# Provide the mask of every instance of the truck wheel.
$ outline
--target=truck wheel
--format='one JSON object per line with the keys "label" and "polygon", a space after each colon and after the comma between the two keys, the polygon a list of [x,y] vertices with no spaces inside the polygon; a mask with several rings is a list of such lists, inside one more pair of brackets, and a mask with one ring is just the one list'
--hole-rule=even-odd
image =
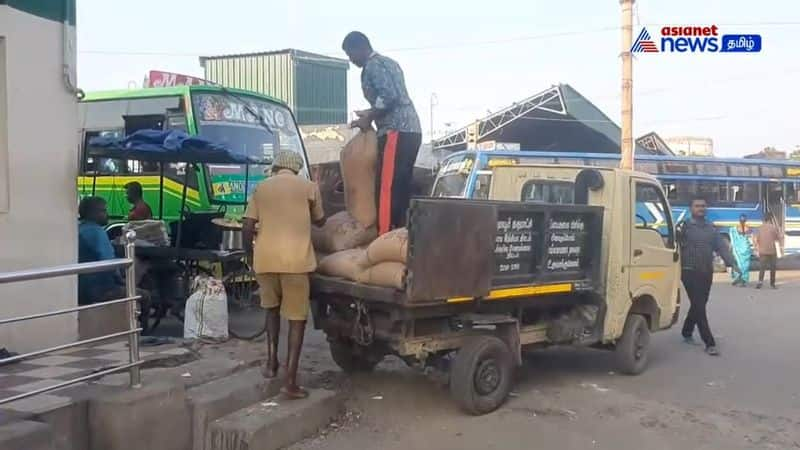
{"label": "truck wheel", "polygon": [[502,340],[494,336],[477,336],[469,339],[457,352],[451,367],[450,376],[450,393],[463,410],[474,415],[486,414],[495,410],[506,400],[511,387],[513,375],[513,364],[511,352]]}
{"label": "truck wheel", "polygon": [[329,342],[330,350],[332,358],[337,365],[346,373],[367,372],[371,372],[382,359],[382,358],[370,353],[368,349],[356,346],[355,344],[339,339],[334,339]]}
{"label": "truck wheel", "polygon": [[627,318],[624,327],[623,333],[616,345],[615,349],[618,367],[621,373],[631,375],[638,375],[644,371],[648,363],[650,336],[650,331],[646,320],[644,316],[637,314],[630,314]]}

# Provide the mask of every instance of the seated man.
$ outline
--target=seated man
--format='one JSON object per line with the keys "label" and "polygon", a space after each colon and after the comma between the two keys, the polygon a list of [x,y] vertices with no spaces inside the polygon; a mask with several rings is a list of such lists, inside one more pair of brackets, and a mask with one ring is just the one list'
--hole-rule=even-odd
{"label": "seated man", "polygon": [[142,185],[138,182],[134,181],[125,185],[127,201],[133,205],[133,206],[129,213],[128,217],[128,221],[148,220],[152,219],[152,211],[148,204],[143,199],[143,190]]}
{"label": "seated man", "polygon": [[[115,259],[116,255],[104,228],[108,221],[106,201],[99,197],[86,197],[79,203],[79,239],[78,258],[80,263],[101,261]],[[85,305],[119,299],[126,297],[127,293],[123,277],[118,269],[109,271],[78,275],[78,300],[80,305]],[[144,313],[149,312],[150,296],[146,291],[137,289],[137,295],[141,296],[140,302],[140,310]],[[142,314],[139,318],[144,334],[148,331],[147,314]]]}
{"label": "seated man", "polygon": [[[80,263],[100,261],[114,259],[116,255],[104,228],[108,221],[106,201],[99,197],[86,197],[79,203],[79,238],[78,259]],[[114,299],[124,285],[123,281],[118,271],[110,271],[78,275],[79,304],[84,305]]]}

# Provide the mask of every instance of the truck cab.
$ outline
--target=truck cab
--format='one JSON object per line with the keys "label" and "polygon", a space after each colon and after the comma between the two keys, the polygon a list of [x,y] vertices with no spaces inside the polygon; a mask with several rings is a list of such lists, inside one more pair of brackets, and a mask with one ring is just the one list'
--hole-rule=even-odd
{"label": "truck cab", "polygon": [[[646,316],[651,331],[667,328],[677,321],[679,302],[680,264],[674,225],[669,204],[658,181],[649,174],[612,168],[593,168],[593,172],[602,177],[602,188],[588,190],[586,204],[604,206],[601,260],[606,262],[602,272],[599,289],[604,291],[607,307],[603,336],[606,341],[612,342],[621,334],[627,315],[633,311]],[[586,168],[581,166],[528,165],[501,165],[493,168],[488,197],[493,200],[551,203],[575,203],[575,178]]]}

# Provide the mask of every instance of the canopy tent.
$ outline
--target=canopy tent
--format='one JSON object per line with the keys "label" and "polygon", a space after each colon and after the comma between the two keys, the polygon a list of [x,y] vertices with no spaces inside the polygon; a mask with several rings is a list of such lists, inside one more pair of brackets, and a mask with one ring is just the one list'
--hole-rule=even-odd
{"label": "canopy tent", "polygon": [[[620,127],[597,107],[568,84],[559,84],[483,118],[464,128],[452,132],[432,143],[435,151],[453,152],[467,149],[470,142],[480,143],[490,141],[519,144],[521,150],[530,150],[568,152],[620,153]],[[656,152],[637,143],[635,147],[636,154],[650,154]]]}
{"label": "canopy tent", "polygon": [[[86,152],[89,156],[160,163],[159,218],[163,219],[163,203],[164,163],[185,163],[195,166],[199,164],[242,164],[246,165],[269,164],[267,160],[260,160],[228,149],[199,136],[191,136],[180,130],[145,130],[137,131],[123,138],[95,137],[89,141]],[[181,214],[184,214],[190,170],[186,169],[181,201]],[[182,236],[183,218],[177,224],[176,242],[180,245]],[[245,169],[245,193],[248,183],[249,170]],[[95,175],[91,194],[95,195],[96,174]]]}
{"label": "canopy tent", "polygon": [[254,164],[266,164],[267,162],[247,155],[235,152],[200,136],[191,136],[180,130],[139,130],[123,138],[116,138],[99,136],[91,139],[88,144],[87,151],[88,156],[167,163]]}

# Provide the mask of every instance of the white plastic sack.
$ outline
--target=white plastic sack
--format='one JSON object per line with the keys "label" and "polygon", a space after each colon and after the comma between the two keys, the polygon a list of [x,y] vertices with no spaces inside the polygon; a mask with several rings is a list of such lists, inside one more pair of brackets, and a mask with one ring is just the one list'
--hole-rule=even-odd
{"label": "white plastic sack", "polygon": [[192,293],[186,302],[184,322],[184,339],[201,339],[219,341],[228,340],[228,323],[227,296],[223,283],[218,279],[204,275],[199,275],[193,280]]}

